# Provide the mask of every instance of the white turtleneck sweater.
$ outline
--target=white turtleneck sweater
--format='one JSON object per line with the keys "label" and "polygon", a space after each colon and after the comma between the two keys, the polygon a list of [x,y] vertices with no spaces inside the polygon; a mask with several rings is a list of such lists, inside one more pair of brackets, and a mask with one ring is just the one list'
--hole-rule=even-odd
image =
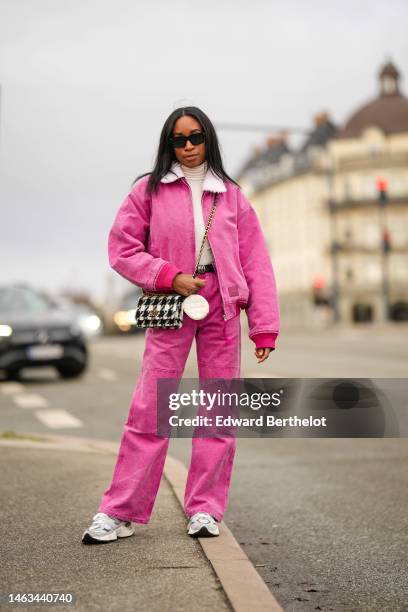
{"label": "white turtleneck sweater", "polygon": [[[205,161],[201,164],[193,168],[180,164],[186,179],[190,186],[192,193],[194,220],[196,248],[196,256],[195,263],[196,263],[204,234],[205,232],[205,226],[201,201],[202,199],[202,186],[208,167],[207,161]],[[199,265],[209,264],[214,262],[213,255],[207,238],[205,242]]]}

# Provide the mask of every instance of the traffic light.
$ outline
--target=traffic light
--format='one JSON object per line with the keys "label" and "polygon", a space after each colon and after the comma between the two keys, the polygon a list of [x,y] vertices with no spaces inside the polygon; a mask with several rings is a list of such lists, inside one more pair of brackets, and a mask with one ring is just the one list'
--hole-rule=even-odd
{"label": "traffic light", "polygon": [[313,302],[315,306],[326,306],[330,305],[330,301],[326,289],[326,280],[323,276],[319,275],[314,277],[312,285],[312,296]]}
{"label": "traffic light", "polygon": [[388,192],[388,182],[385,178],[381,177],[378,177],[376,181],[376,185],[378,193],[379,201],[381,205],[385,205],[387,201],[388,195],[387,190]]}

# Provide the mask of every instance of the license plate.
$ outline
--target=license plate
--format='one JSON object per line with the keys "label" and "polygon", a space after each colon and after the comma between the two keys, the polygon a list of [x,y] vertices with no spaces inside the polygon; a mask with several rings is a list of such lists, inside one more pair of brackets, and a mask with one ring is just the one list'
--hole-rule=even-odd
{"label": "license plate", "polygon": [[63,356],[63,346],[59,345],[40,345],[38,346],[32,346],[27,349],[27,354],[29,358],[34,359],[49,359],[58,358]]}

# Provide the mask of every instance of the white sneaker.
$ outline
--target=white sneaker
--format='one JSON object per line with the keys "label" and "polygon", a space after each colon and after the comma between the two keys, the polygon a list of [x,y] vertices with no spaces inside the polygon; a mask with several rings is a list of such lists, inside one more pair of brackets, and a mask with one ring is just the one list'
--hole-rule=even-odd
{"label": "white sneaker", "polygon": [[191,516],[188,525],[187,532],[189,536],[196,537],[212,537],[219,536],[219,529],[217,524],[214,518],[209,514],[205,512],[198,512]]}
{"label": "white sneaker", "polygon": [[125,521],[111,517],[102,512],[99,512],[94,515],[92,525],[83,533],[82,540],[83,544],[98,544],[115,540],[119,538],[126,537],[133,535],[135,530],[130,521]]}

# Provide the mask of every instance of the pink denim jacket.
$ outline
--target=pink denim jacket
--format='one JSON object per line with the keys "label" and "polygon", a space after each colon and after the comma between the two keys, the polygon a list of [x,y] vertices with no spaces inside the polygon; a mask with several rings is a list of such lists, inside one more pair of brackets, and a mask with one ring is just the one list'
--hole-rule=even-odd
{"label": "pink denim jacket", "polygon": [[[121,204],[109,234],[108,249],[110,266],[129,281],[147,291],[171,292],[173,279],[179,272],[193,274],[197,258],[191,189],[178,162],[174,162],[170,171],[162,177],[158,192],[148,197],[145,192],[149,176],[139,179]],[[208,238],[213,255],[222,298],[225,322],[239,314],[241,308],[245,308],[247,314],[250,339],[254,341],[257,348],[268,347],[275,349],[275,342],[279,333],[280,317],[275,276],[263,233],[257,216],[252,206],[239,187],[229,181],[223,181],[209,168],[203,182],[202,207],[205,224],[211,210],[215,192],[220,193],[215,214],[208,234]]]}

